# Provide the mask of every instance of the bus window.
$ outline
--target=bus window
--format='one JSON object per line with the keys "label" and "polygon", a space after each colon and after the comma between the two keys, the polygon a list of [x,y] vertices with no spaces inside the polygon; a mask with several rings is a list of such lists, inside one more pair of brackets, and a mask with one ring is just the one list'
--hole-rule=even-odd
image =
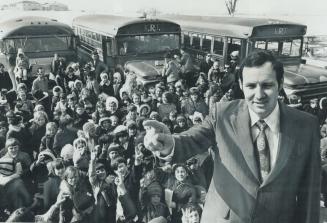
{"label": "bus window", "polygon": [[211,52],[211,44],[213,37],[209,36],[203,36],[202,49],[204,52],[209,53]]}
{"label": "bus window", "polygon": [[265,50],[266,48],[266,42],[264,41],[256,41],[255,44],[255,49],[260,49]]}
{"label": "bus window", "polygon": [[239,39],[232,38],[228,38],[229,45],[228,46],[228,55],[234,51],[239,51],[240,53],[241,45],[241,40]]}
{"label": "bus window", "polygon": [[197,50],[201,49],[200,42],[200,36],[196,34],[192,34],[191,48],[192,47],[194,49],[199,49]]}
{"label": "bus window", "polygon": [[184,38],[183,45],[184,43],[184,47],[189,48],[190,46],[190,37],[188,33],[184,33],[183,37],[184,36],[183,40]]}
{"label": "bus window", "polygon": [[285,40],[279,41],[281,40],[271,41],[256,41],[255,44],[255,48],[258,49],[263,49],[272,51],[275,55],[280,56],[292,56],[296,57],[301,55],[300,48],[301,50],[301,39],[294,39],[292,40]]}
{"label": "bus window", "polygon": [[107,56],[112,56],[113,55],[112,48],[112,43],[111,39],[107,40],[106,42]]}
{"label": "bus window", "polygon": [[300,56],[301,40],[299,39],[294,39],[296,40],[292,40],[283,42],[282,55],[291,56]]}
{"label": "bus window", "polygon": [[224,44],[223,39],[224,38],[219,37],[215,37],[214,40],[214,45],[213,52],[214,54],[223,55]]}

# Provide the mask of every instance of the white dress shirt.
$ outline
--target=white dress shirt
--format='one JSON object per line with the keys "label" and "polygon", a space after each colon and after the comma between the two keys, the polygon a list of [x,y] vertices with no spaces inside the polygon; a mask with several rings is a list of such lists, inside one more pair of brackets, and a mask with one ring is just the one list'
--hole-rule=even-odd
{"label": "white dress shirt", "polygon": [[[266,123],[267,125],[267,129],[266,127],[265,132],[267,139],[268,143],[270,152],[270,161],[271,169],[273,169],[274,165],[275,165],[278,153],[278,149],[280,130],[280,112],[278,102],[273,110],[270,115],[263,119]],[[254,113],[250,108],[249,110],[250,117],[251,123],[251,133],[253,141],[254,143],[258,136],[260,131],[258,127],[254,124],[260,119],[256,113]]]}

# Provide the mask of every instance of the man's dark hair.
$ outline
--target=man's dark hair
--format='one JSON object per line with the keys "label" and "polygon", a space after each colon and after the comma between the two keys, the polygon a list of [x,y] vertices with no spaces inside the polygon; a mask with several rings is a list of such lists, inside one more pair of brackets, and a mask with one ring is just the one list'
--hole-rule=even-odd
{"label": "man's dark hair", "polygon": [[272,52],[268,51],[260,50],[253,52],[246,57],[243,61],[240,68],[239,77],[242,83],[243,81],[243,71],[244,67],[257,67],[261,66],[265,63],[267,62],[271,62],[273,67],[273,69],[276,73],[276,77],[279,87],[282,82],[284,74],[284,70],[283,65],[281,62],[276,59]]}

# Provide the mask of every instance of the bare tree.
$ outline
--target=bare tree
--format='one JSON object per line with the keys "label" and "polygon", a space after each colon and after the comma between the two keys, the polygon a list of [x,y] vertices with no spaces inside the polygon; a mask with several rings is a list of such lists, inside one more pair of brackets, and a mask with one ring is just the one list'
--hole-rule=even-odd
{"label": "bare tree", "polygon": [[225,4],[227,8],[228,12],[230,16],[234,16],[236,9],[236,5],[238,0],[225,0]]}

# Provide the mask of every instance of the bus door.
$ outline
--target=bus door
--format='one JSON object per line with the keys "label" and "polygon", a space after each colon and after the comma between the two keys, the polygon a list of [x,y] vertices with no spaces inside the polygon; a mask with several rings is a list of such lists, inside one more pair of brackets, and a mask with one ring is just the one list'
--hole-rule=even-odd
{"label": "bus door", "polygon": [[114,45],[115,46],[113,38],[107,37],[105,37],[103,41],[103,50],[104,54],[105,62],[109,67],[110,69],[114,70],[116,64],[117,64],[115,60],[116,51],[113,49],[115,49]]}

